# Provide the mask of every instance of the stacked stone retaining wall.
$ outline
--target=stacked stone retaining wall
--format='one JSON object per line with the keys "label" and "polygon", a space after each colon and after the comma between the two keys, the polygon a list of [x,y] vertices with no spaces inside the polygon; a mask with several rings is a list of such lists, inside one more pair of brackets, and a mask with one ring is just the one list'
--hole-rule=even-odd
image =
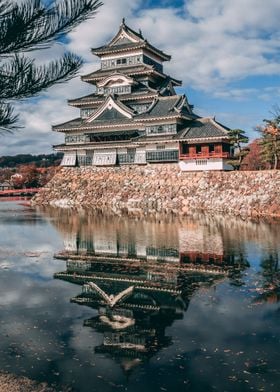
{"label": "stacked stone retaining wall", "polygon": [[234,172],[181,172],[176,164],[155,164],[146,166],[96,167],[74,168],[62,168],[47,185],[33,198],[33,203],[39,205],[49,205],[61,207],[73,207],[77,208],[84,207],[111,210],[115,212],[125,210],[137,212],[151,213],[158,212],[163,213],[186,214],[196,210],[202,210],[244,216],[280,216],[280,171]]}

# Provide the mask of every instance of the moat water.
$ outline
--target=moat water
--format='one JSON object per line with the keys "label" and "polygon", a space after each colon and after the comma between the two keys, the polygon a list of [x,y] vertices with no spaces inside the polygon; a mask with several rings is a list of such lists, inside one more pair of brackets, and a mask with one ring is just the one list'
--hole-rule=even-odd
{"label": "moat water", "polygon": [[271,392],[280,390],[280,302],[280,277],[279,266],[280,244],[280,222],[250,222],[229,217],[194,215],[183,219],[110,217],[85,211],[35,210],[22,201],[0,201],[0,370],[47,383],[57,391],[66,390],[84,392],[103,391],[264,391]]}

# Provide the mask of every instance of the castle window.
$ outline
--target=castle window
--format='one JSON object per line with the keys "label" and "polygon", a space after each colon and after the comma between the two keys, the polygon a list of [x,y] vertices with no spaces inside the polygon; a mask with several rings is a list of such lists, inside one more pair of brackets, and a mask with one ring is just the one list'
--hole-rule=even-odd
{"label": "castle window", "polygon": [[120,58],[122,59],[117,59],[116,63],[118,64],[116,65],[122,65],[127,63],[127,58]]}
{"label": "castle window", "polygon": [[158,125],[150,126],[146,127],[146,133],[147,135],[160,134],[171,134],[176,133],[176,124],[167,124],[163,125]]}
{"label": "castle window", "polygon": [[95,110],[88,108],[84,109],[81,109],[81,116],[82,118],[86,118],[90,116],[93,112]]}
{"label": "castle window", "polygon": [[206,158],[206,160],[197,159],[199,160],[196,160],[196,165],[199,166],[207,165],[208,162]]}
{"label": "castle window", "polygon": [[183,143],[182,146],[182,154],[186,155],[189,154],[189,145],[185,143]]}
{"label": "castle window", "polygon": [[113,93],[116,94],[123,94],[130,93],[131,91],[131,87],[129,86],[116,86],[118,87],[114,87],[106,88],[104,89],[104,93],[107,94]]}
{"label": "castle window", "polygon": [[77,158],[78,162],[78,166],[91,166],[92,164],[92,156],[88,155],[78,155]]}
{"label": "castle window", "polygon": [[131,108],[137,111],[137,113],[142,113],[146,111],[149,107],[150,105],[145,104],[142,104],[138,105],[130,105]]}
{"label": "castle window", "polygon": [[69,135],[65,137],[65,142],[66,144],[71,143],[84,143],[88,141],[88,140],[87,136],[82,134],[83,135]]}
{"label": "castle window", "polygon": [[148,162],[167,161],[177,161],[178,159],[178,150],[167,150],[159,151],[161,150],[157,150],[155,151],[146,151],[146,159]]}
{"label": "castle window", "polygon": [[126,64],[132,65],[142,63],[143,59],[143,56],[138,56],[140,55],[136,56],[131,56],[122,58],[107,60],[102,60],[101,63],[101,68],[105,68],[108,69],[123,66],[128,65]]}

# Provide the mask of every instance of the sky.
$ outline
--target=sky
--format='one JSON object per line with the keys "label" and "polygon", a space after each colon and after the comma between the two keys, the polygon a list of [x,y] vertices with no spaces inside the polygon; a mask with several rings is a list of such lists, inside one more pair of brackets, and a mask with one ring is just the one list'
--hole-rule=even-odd
{"label": "sky", "polygon": [[20,125],[25,127],[11,134],[1,135],[0,155],[14,155],[22,153],[52,153],[52,145],[63,142],[63,135],[51,131],[51,126],[80,116],[79,110],[68,106],[67,99],[73,99],[93,92],[94,87],[80,80],[80,76],[98,69],[100,60],[90,53],[90,48],[106,44],[117,32],[122,19],[126,17],[126,23],[135,30],[141,29],[144,36],[155,46],[172,55],[171,61],[164,64],[164,72],[183,81],[183,86],[176,89],[179,94],[186,94],[196,113],[202,116],[215,116],[216,120],[233,129],[238,128],[244,129],[252,139],[259,136],[254,129],[266,118],[271,118],[274,106],[280,103],[280,31],[279,26],[280,0],[143,0],[103,0],[104,5],[100,8],[95,18],[84,22],[68,35],[64,43],[56,43],[49,49],[31,53],[40,64],[59,57],[66,49],[82,56],[85,63],[78,76],[68,83],[54,86],[35,99],[24,100],[16,104],[16,110],[20,115]]}

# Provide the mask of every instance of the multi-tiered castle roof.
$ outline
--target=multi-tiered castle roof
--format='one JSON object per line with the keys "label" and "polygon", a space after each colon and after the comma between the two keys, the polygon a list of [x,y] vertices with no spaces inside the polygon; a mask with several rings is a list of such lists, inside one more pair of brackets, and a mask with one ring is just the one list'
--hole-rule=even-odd
{"label": "multi-tiered castle roof", "polygon": [[127,26],[124,19],[115,37],[106,45],[92,49],[92,53],[100,58],[101,68],[82,77],[82,81],[95,85],[95,90],[92,94],[67,101],[70,105],[80,109],[80,116],[68,122],[54,126],[53,130],[65,133],[65,143],[54,148],[65,153],[62,165],[70,166],[81,165],[93,165],[100,166],[130,164],[145,164],[163,162],[179,162],[181,170],[193,170],[199,160],[200,169],[205,165],[216,166],[219,170],[226,168],[225,160],[230,153],[228,129],[211,118],[202,118],[195,114],[185,95],[178,95],[175,90],[182,82],[164,73],[163,63],[170,60],[171,56],[151,45],[143,36],[141,31],[137,32]]}

